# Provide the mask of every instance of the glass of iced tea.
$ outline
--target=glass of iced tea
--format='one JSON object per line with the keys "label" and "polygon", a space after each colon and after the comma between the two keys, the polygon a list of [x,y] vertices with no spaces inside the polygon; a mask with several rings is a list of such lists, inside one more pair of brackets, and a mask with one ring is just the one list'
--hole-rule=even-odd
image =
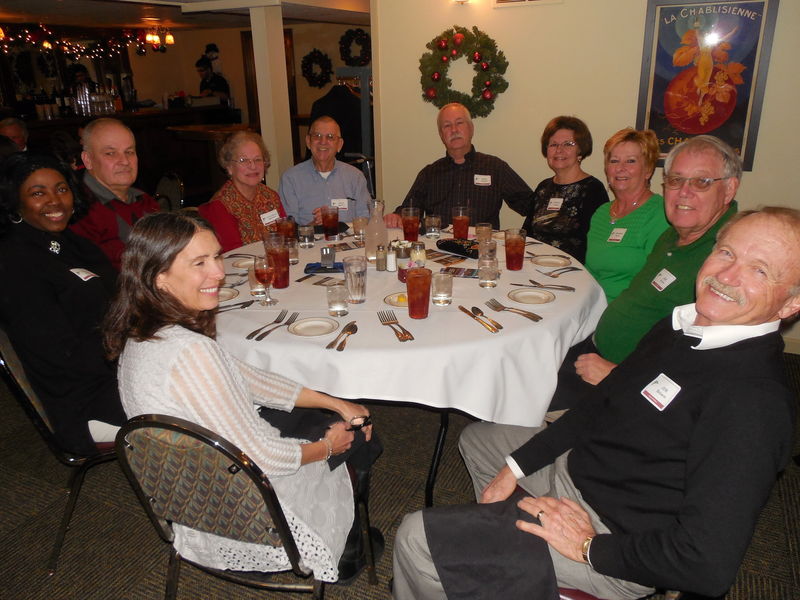
{"label": "glass of iced tea", "polygon": [[455,206],[453,210],[452,218],[453,236],[456,239],[468,239],[469,224],[470,220],[469,207],[465,206]]}
{"label": "glass of iced tea", "polygon": [[401,210],[401,215],[404,238],[407,241],[417,241],[420,227],[420,208],[408,207]]}
{"label": "glass of iced tea", "polygon": [[339,211],[338,207],[332,206],[321,206],[321,215],[324,235],[326,241],[340,241],[339,230]]}
{"label": "glass of iced tea", "polygon": [[416,319],[424,319],[428,317],[430,301],[430,296],[432,276],[432,270],[422,267],[412,268],[407,271],[406,279],[409,317]]}
{"label": "glass of iced tea", "polygon": [[279,219],[276,223],[277,232],[287,239],[297,239],[297,226],[293,217],[290,216],[285,218]]}
{"label": "glass of iced tea", "polygon": [[521,270],[523,265],[526,231],[523,229],[512,229],[505,229],[505,245],[506,269],[514,271]]}
{"label": "glass of iced tea", "polygon": [[289,283],[289,249],[285,244],[282,236],[279,238],[274,238],[264,241],[266,256],[270,265],[274,270],[274,277],[272,283],[273,288],[280,289],[288,287]]}
{"label": "glass of iced tea", "polygon": [[257,281],[263,284],[265,289],[265,295],[259,300],[262,306],[274,305],[279,302],[270,296],[270,288],[274,278],[275,270],[270,264],[267,256],[258,256],[254,258],[254,275]]}

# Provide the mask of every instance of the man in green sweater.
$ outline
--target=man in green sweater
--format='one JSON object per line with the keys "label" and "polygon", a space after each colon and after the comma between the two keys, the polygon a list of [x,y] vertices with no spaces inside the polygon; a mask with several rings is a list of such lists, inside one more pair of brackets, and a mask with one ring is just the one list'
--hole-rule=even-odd
{"label": "man in green sweater", "polygon": [[729,145],[713,136],[701,135],[677,145],[666,158],[664,168],[664,201],[666,216],[672,227],[666,230],[656,243],[643,268],[633,279],[628,287],[605,310],[592,337],[570,349],[562,364],[550,411],[571,408],[594,386],[604,379],[612,369],[632,352],[642,337],[657,321],[670,314],[673,308],[694,301],[694,278],[714,244],[718,230],[738,210],[734,198],[741,179],[742,167],[740,158]]}

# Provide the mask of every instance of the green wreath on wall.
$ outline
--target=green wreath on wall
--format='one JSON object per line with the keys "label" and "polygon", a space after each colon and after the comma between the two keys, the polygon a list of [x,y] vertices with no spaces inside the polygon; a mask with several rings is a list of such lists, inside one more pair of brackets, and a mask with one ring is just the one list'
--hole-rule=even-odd
{"label": "green wreath on wall", "polygon": [[[340,56],[342,60],[347,66],[356,67],[367,66],[371,60],[371,39],[369,34],[359,27],[358,29],[349,29],[342,35],[339,41]],[[352,54],[352,46],[354,42],[361,47],[359,55],[354,57]]]}
{"label": "green wreath on wall", "polygon": [[[301,59],[301,72],[304,77],[312,87],[322,88],[327,84],[331,82],[331,77],[333,72],[331,59],[319,49],[315,48]],[[315,66],[319,68],[319,72],[315,70]]]}
{"label": "green wreath on wall", "polygon": [[[498,50],[496,42],[486,34],[473,25],[472,30],[455,24],[425,45],[430,51],[423,54],[420,59],[421,85],[423,91],[422,98],[440,108],[451,102],[459,102],[469,110],[472,117],[486,117],[493,110],[496,97],[508,88],[508,83],[504,77],[508,64],[503,52]],[[468,63],[472,64],[476,73],[473,79],[471,95],[451,88],[453,82],[447,75],[450,63],[464,56]]]}

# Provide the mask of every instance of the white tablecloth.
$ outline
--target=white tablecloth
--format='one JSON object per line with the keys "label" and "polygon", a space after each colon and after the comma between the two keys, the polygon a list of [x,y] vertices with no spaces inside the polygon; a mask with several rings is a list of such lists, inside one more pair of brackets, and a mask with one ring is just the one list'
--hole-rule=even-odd
{"label": "white tablecloth", "polygon": [[[318,240],[314,249],[300,250],[300,263],[291,267],[289,288],[271,292],[279,305],[263,308],[257,303],[245,309],[228,311],[218,316],[218,341],[233,354],[251,364],[288,376],[308,387],[347,399],[366,398],[416,403],[432,407],[459,409],[485,421],[528,426],[540,425],[555,388],[558,369],[568,348],[592,333],[607,303],[601,288],[584,269],[551,280],[535,271],[536,266],[526,260],[522,271],[505,271],[503,242],[497,242],[502,274],[496,289],[479,288],[477,279],[454,278],[453,303],[445,307],[431,306],[427,320],[409,319],[407,309],[389,306],[382,300],[389,294],[406,290],[394,272],[377,272],[372,264],[368,268],[366,303],[350,306],[349,315],[334,318],[341,324],[335,333],[317,337],[303,337],[291,334],[283,326],[260,342],[245,340],[246,333],[274,319],[280,309],[300,312],[299,318],[328,317],[325,287],[311,284],[315,278],[298,283],[306,263],[319,261],[319,248],[325,243]],[[511,282],[526,283],[528,279],[575,286],[576,292],[554,291],[555,302],[536,305],[517,304],[507,297]],[[385,309],[393,310],[400,321],[417,339],[401,344],[389,328],[380,324],[376,312]],[[491,333],[457,309],[459,304],[469,308],[477,305],[504,327],[498,334]],[[538,324],[511,312],[492,312],[483,302],[494,297],[504,304],[530,310],[544,317]],[[358,322],[358,333],[351,336],[344,351],[326,350],[325,346],[351,319]],[[239,296],[221,305],[231,304],[249,299],[249,283],[242,284]],[[233,252],[264,253],[261,244],[251,244]],[[547,245],[533,245],[526,248],[541,253],[559,252]],[[337,261],[350,254],[363,253],[359,249],[336,253]],[[226,273],[242,271],[232,267],[233,259],[225,259]],[[477,261],[468,259],[455,266],[475,268]],[[437,271],[442,266],[429,260],[426,266]],[[390,240],[403,234],[390,230]],[[434,242],[426,240],[429,248],[435,248]]]}

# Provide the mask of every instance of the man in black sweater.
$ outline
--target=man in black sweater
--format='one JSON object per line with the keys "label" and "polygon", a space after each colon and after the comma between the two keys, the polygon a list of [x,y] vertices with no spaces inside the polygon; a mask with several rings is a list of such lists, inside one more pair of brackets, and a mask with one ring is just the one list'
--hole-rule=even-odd
{"label": "man in black sweater", "polygon": [[[658,587],[718,596],[731,586],[777,473],[785,467],[790,455],[795,401],[782,369],[783,342],[778,331],[781,321],[800,312],[800,211],[778,207],[739,213],[720,232],[715,247],[697,275],[695,304],[681,306],[644,336],[637,349],[599,384],[595,394],[530,439],[530,429],[482,423],[470,425],[461,436],[461,449],[481,503],[462,513],[461,527],[446,515],[452,507],[407,516],[397,533],[395,545],[395,599],[458,598],[473,577],[500,598],[509,581],[516,585],[513,597],[550,597],[534,587],[519,591],[534,561],[551,560],[557,585],[580,589],[602,598],[638,598]],[[517,527],[498,541],[484,525],[486,510],[511,502],[521,517],[510,517]],[[515,535],[543,544],[520,556]],[[502,557],[503,576],[485,568],[485,556]],[[459,530],[475,530],[475,544]],[[452,532],[459,536],[457,546],[445,539]],[[514,492],[519,485],[526,493],[522,499]]]}

